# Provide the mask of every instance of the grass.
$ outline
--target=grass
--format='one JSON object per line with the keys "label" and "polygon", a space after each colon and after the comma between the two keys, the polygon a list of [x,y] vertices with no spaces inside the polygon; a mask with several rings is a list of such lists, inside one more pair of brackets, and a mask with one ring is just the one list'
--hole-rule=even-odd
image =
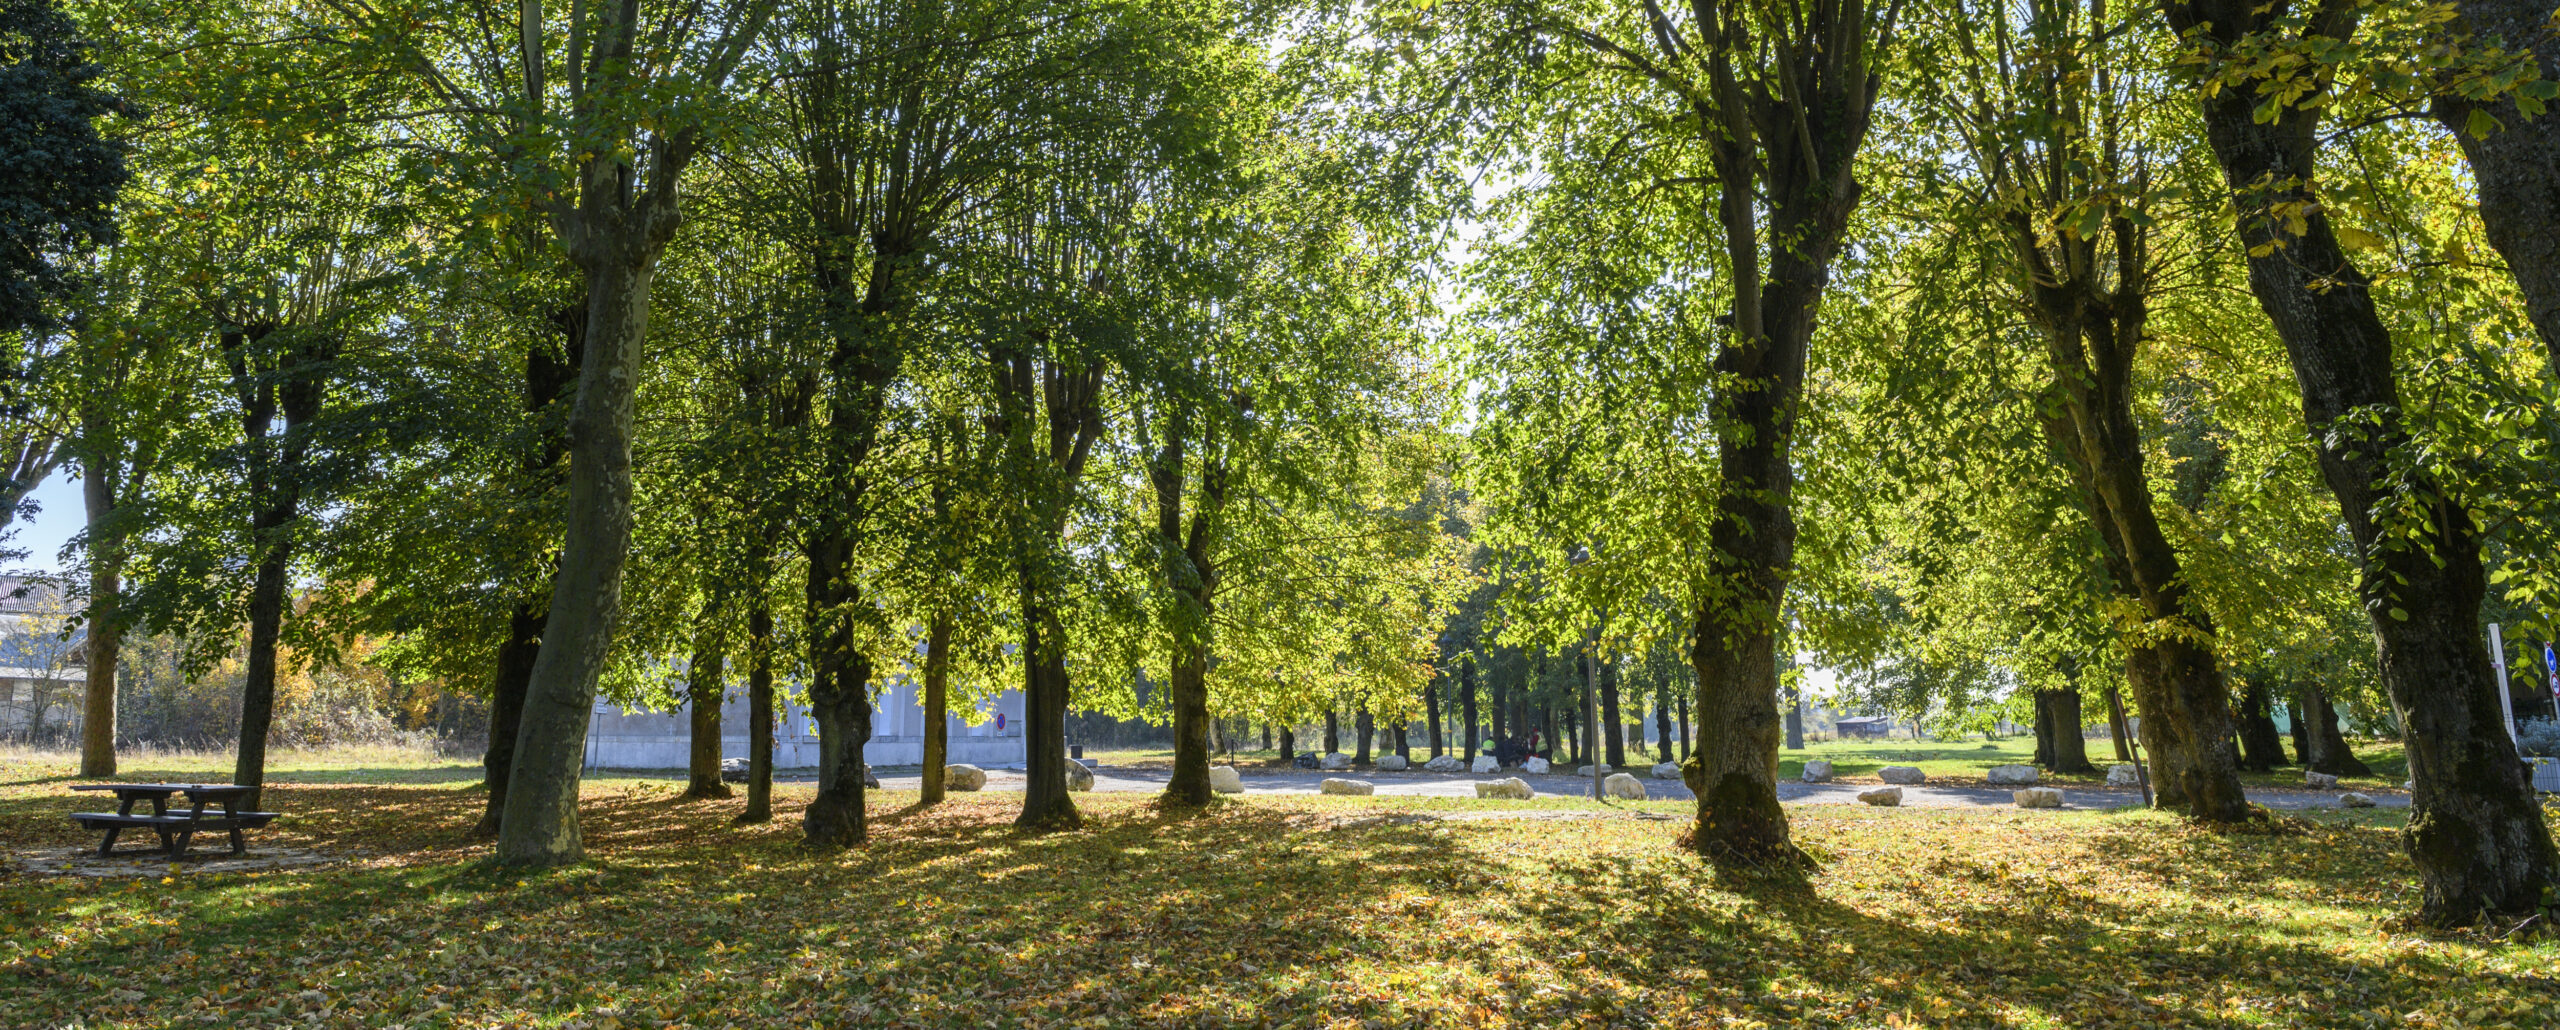
{"label": "grass", "polygon": [[[1798,779],[1807,760],[1824,759],[1834,762],[1835,778],[1845,782],[1881,782],[1876,773],[1887,764],[1920,767],[1932,780],[1963,783],[1982,783],[1990,766],[2033,763],[2033,737],[2012,737],[1996,741],[1839,740],[1811,742],[1806,749],[1781,751],[1780,776],[1785,779]],[[2375,770],[2372,776],[2344,778],[2342,785],[2372,789],[2397,789],[2407,776],[2404,752],[2397,743],[2357,742],[2354,750]],[[1173,750],[1166,748],[1086,749],[1085,757],[1098,759],[1103,766],[1121,768],[1170,768]],[[2116,761],[2109,741],[2090,741],[2090,759],[2100,772],[2077,775],[2043,774],[2049,782],[2090,784],[2103,783],[2105,766]],[[2255,787],[2300,787],[2303,773],[2299,767],[2285,767],[2269,773],[2242,773],[2243,784]],[[1271,764],[1280,760],[1277,750],[1238,750],[1235,756],[1239,765]],[[1629,767],[1641,769],[1661,760],[1660,756],[1629,751]],[[1426,746],[1412,749],[1417,764],[1429,755]]]}
{"label": "grass", "polygon": [[[338,745],[320,749],[283,749],[269,753],[266,781],[273,783],[477,783],[483,775],[478,756],[454,756],[425,748],[363,745]],[[229,781],[234,769],[234,754],[228,750],[182,750],[127,747],[119,750],[116,780],[184,782],[208,780]],[[8,784],[77,780],[78,751],[0,746],[0,790]]]}
{"label": "grass", "polygon": [[[1791,808],[1796,838],[1825,864],[1804,889],[1722,875],[1675,849],[1679,805],[1645,804],[1593,819],[1423,819],[1426,814],[1595,811],[1591,803],[1317,797],[1232,799],[1187,819],[1158,813],[1142,795],[1078,795],[1088,828],[1044,837],[1012,830],[1015,796],[965,795],[925,812],[899,791],[874,795],[874,843],[847,855],[804,852],[792,818],[808,789],[780,788],[776,824],[732,828],[739,801],[680,802],[676,785],[638,779],[589,782],[581,811],[589,864],[531,875],[487,867],[486,846],[463,839],[480,795],[455,782],[281,782],[268,805],[288,813],[263,838],[349,857],[342,866],[267,875],[174,874],[164,882],[0,877],[0,1027],[336,1026],[614,1028],[640,1026],[1084,1027],[1797,1026],[2118,1027],[2545,1026],[2560,1007],[2560,945],[2548,936],[2402,935],[2387,925],[2415,905],[2394,811],[2316,812],[2244,834],[2209,834],[2157,813]],[[74,846],[59,767],[0,781],[0,846]]]}

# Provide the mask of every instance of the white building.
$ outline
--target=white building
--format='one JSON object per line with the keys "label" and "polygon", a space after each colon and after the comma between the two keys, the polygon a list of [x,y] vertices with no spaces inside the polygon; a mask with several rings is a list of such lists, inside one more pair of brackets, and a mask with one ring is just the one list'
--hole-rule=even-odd
{"label": "white building", "polygon": [[[666,711],[627,709],[609,701],[599,701],[592,715],[586,747],[586,767],[593,769],[674,769],[688,767],[690,751],[690,714],[683,704]],[[967,712],[948,715],[948,762],[1000,769],[1026,761],[1022,732],[1025,710],[1019,690],[1009,690]],[[925,714],[920,704],[920,684],[899,676],[875,701],[872,738],[865,746],[865,760],[874,767],[919,766],[923,762]],[[819,761],[818,731],[803,702],[799,686],[776,684],[785,702],[775,721],[774,762],[776,769],[814,769]],[[744,686],[733,684],[726,694],[721,714],[722,758],[748,758],[749,717]]]}

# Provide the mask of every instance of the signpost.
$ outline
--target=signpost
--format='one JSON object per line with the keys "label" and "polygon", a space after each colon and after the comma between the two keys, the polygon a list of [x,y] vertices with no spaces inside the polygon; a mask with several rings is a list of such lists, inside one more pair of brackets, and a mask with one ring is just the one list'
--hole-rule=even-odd
{"label": "signpost", "polygon": [[2517,736],[2517,731],[2510,694],[2508,669],[2504,659],[2503,644],[2500,625],[2492,623],[2488,628],[2491,661],[2496,672],[2497,691],[2503,716],[2513,742]]}

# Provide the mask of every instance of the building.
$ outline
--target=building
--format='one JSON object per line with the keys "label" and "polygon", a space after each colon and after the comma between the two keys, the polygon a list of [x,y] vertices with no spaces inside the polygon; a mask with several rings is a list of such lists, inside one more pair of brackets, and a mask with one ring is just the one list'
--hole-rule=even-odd
{"label": "building", "polygon": [[[667,710],[630,709],[601,700],[593,710],[586,747],[586,766],[591,769],[672,769],[688,767],[690,754],[690,709],[682,704]],[[948,762],[994,768],[1021,766],[1026,760],[1022,731],[1025,710],[1019,690],[1008,690],[962,714],[948,715]],[[920,684],[899,676],[875,701],[872,738],[865,746],[865,760],[875,767],[920,766],[923,760],[925,715],[920,702]],[[775,687],[785,700],[775,722],[774,763],[777,769],[814,769],[820,761],[817,733],[797,685]],[[747,758],[749,714],[744,689],[734,685],[726,694],[721,714],[722,758]]]}
{"label": "building", "polygon": [[1835,723],[1838,734],[1843,738],[1881,738],[1889,735],[1893,728],[1893,721],[1890,717],[1872,716],[1851,716],[1837,719]]}
{"label": "building", "polygon": [[77,630],[66,636],[62,630],[71,611],[56,585],[39,578],[0,576],[0,739],[46,741],[75,739],[81,727],[86,677],[85,635]]}

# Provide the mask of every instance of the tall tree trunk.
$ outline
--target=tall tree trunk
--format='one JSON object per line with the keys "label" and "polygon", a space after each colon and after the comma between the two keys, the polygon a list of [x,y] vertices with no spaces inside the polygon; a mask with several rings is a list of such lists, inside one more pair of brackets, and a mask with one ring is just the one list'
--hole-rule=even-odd
{"label": "tall tree trunk", "polygon": [[1654,706],[1655,730],[1660,761],[1678,761],[1674,746],[1674,729],[1672,723],[1673,714],[1667,685],[1660,685],[1657,690]]}
{"label": "tall tree trunk", "polygon": [[1601,661],[1598,669],[1600,716],[1605,729],[1605,762],[1615,770],[1626,766],[1627,741],[1620,711],[1619,685],[1614,662]]}
{"label": "tall tree trunk", "polygon": [[[255,788],[263,786],[266,752],[272,723],[282,625],[289,611],[290,573],[313,421],[318,417],[338,350],[334,336],[264,324],[224,329],[220,344],[239,405],[248,466],[246,484],[256,508],[252,514],[250,540],[258,560],[248,601],[249,636],[234,783]],[[253,790],[240,800],[249,808],[258,808],[262,791]],[[279,415],[284,425],[274,433]]]}
{"label": "tall tree trunk", "polygon": [[[2262,121],[2256,88],[2228,82],[2199,101],[2212,147],[2230,186],[2253,292],[2288,350],[2323,479],[2335,496],[2360,560],[2360,598],[2372,620],[2383,682],[2402,717],[2415,792],[2403,839],[2422,880],[2421,922],[2437,926],[2468,925],[2484,916],[2532,913],[2560,878],[2560,858],[2513,742],[2502,730],[2493,674],[2475,634],[2485,589],[2476,521],[2426,473],[2393,460],[2413,442],[2402,422],[2390,336],[2374,309],[2369,282],[2342,252],[2314,183],[2320,107],[2283,105]],[[2175,0],[2165,6],[2168,22],[2208,59],[2198,70],[2211,72],[2226,50],[2255,35],[2284,31],[2289,5],[2258,6],[2253,0]],[[2354,31],[2355,5],[2328,1],[2314,11],[2303,31],[2327,39],[2343,39]]]}
{"label": "tall tree trunk", "polygon": [[[81,776],[88,778],[105,778],[116,774],[117,709],[115,691],[124,622],[118,609],[121,598],[123,554],[121,536],[111,523],[119,499],[110,461],[101,455],[84,458],[83,495],[88,527],[90,588],[83,714]],[[94,426],[103,436],[103,424]]]}
{"label": "tall tree trunk", "polygon": [[1027,767],[1025,804],[1016,824],[1030,829],[1066,829],[1081,825],[1081,817],[1067,791],[1064,770],[1066,758],[1063,731],[1069,688],[1063,653],[1056,639],[1058,621],[1028,585],[1024,590],[1026,671],[1026,755]]}
{"label": "tall tree trunk", "polygon": [[1790,750],[1803,750],[1804,743],[1805,706],[1800,685],[1791,683],[1787,688],[1788,703],[1784,726],[1786,748]]}
{"label": "tall tree trunk", "polygon": [[1214,425],[1205,428],[1198,443],[1198,502],[1186,521],[1184,506],[1194,422],[1188,405],[1177,399],[1168,411],[1161,443],[1150,443],[1148,474],[1157,507],[1156,543],[1172,597],[1170,683],[1175,742],[1173,769],[1163,796],[1176,804],[1202,806],[1212,799],[1207,733],[1211,723],[1206,680],[1212,643],[1212,614],[1219,573],[1208,554],[1224,502],[1225,472]]}
{"label": "tall tree trunk", "polygon": [[1445,754],[1447,750],[1443,727],[1442,702],[1439,689],[1440,677],[1436,675],[1426,684],[1423,698],[1426,715],[1427,741],[1431,757],[1436,758]]}
{"label": "tall tree trunk", "polygon": [[[2543,342],[2549,374],[2560,379],[2560,117],[2549,111],[2527,119],[2509,96],[2483,104],[2446,91],[2433,98],[2433,114],[2461,145],[2477,187],[2479,213],[2489,240],[2503,258],[2525,302],[2527,313]],[[2553,8],[2549,0],[2456,0],[2453,6],[2460,16],[2452,26],[2475,44],[2499,47],[2531,63],[2542,80],[2560,79],[2560,33],[2552,29]],[[2471,131],[2474,114],[2493,120],[2493,130],[2484,135]]]}
{"label": "tall tree trunk", "polygon": [[1283,723],[1278,729],[1278,748],[1283,766],[1293,764],[1297,757],[1296,742],[1293,723]]}
{"label": "tall tree trunk", "polygon": [[1354,757],[1355,764],[1364,765],[1370,764],[1372,760],[1372,740],[1375,735],[1374,718],[1368,707],[1367,700],[1363,698],[1355,716],[1356,753]]}
{"label": "tall tree trunk", "polygon": [[497,858],[505,866],[542,866],[572,863],[584,858],[576,811],[586,742],[598,680],[608,657],[620,611],[624,565],[632,527],[631,447],[640,350],[649,319],[649,294],[659,247],[625,239],[623,247],[640,252],[587,263],[587,334],[576,395],[568,422],[569,459],[566,530],[538,655],[529,681],[500,826]]}
{"label": "tall tree trunk", "polygon": [[2305,697],[2311,688],[2306,685],[2297,687],[2287,698],[2289,731],[2296,763],[2310,769],[2313,763],[2308,714],[2310,709]]}
{"label": "tall tree trunk", "polygon": [[1492,738],[1496,745],[1509,739],[1514,731],[1509,715],[1511,699],[1509,689],[1500,678],[1495,678],[1491,684],[1491,700],[1490,727]]}
{"label": "tall tree trunk", "polygon": [[1690,733],[1689,698],[1686,692],[1675,694],[1675,702],[1678,707],[1678,723],[1680,760],[1684,762],[1691,756]]}
{"label": "tall tree trunk", "polygon": [[750,563],[754,599],[749,610],[747,652],[749,667],[749,774],[746,809],[735,820],[741,824],[760,824],[772,820],[771,797],[773,765],[775,703],[772,660],[773,618],[765,596],[765,564],[759,559]]}
{"label": "tall tree trunk", "polygon": [[476,837],[495,837],[502,819],[527,686],[540,650],[540,634],[545,623],[545,613],[528,602],[518,604],[510,614],[508,639],[501,644],[496,654],[489,719],[489,738],[484,754],[484,783],[487,793],[485,812],[471,834]]}
{"label": "tall tree trunk", "polygon": [[1480,738],[1478,728],[1477,693],[1474,679],[1473,658],[1472,653],[1461,660],[1460,698],[1464,723],[1463,734],[1463,760],[1472,763],[1479,749]]}
{"label": "tall tree trunk", "polygon": [[949,610],[938,609],[931,616],[928,627],[923,689],[924,747],[920,802],[924,805],[940,804],[946,797],[946,770],[949,763],[948,729],[949,725],[948,681],[950,640],[953,630]]}
{"label": "tall tree trunk", "polygon": [[1324,754],[1339,753],[1339,725],[1337,712],[1329,706],[1325,714],[1325,727],[1322,740]]}
{"label": "tall tree trunk", "polygon": [[[527,690],[538,657],[551,593],[556,583],[556,555],[544,555],[542,580],[534,595],[518,601],[510,612],[506,639],[500,643],[495,657],[487,741],[483,758],[486,808],[470,834],[476,838],[494,838],[500,830]],[[517,462],[518,489],[545,496],[560,484],[568,443],[564,431],[544,417],[549,408],[567,398],[578,379],[586,342],[586,307],[581,304],[564,304],[552,312],[549,325],[561,335],[556,353],[547,339],[535,335],[526,350],[521,401],[523,411],[540,425],[537,444]]]}
{"label": "tall tree trunk", "polygon": [[686,674],[686,689],[689,714],[689,782],[684,797],[699,799],[727,798],[733,794],[721,777],[722,741],[722,710],[726,694],[726,656],[722,638],[726,613],[723,600],[716,595],[704,606]]}
{"label": "tall tree trunk", "polygon": [[1405,720],[1394,720],[1387,730],[1392,752],[1399,757],[1410,760],[1410,747],[1406,731],[1407,727]]}

